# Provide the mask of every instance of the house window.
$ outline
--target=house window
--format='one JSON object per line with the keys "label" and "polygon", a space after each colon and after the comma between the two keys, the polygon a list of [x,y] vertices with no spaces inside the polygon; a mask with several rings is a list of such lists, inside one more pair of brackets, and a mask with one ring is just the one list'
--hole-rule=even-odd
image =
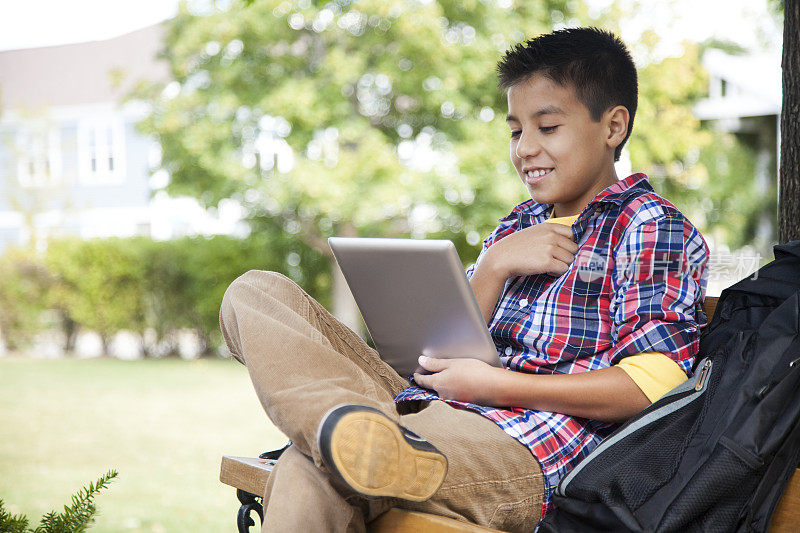
{"label": "house window", "polygon": [[20,129],[16,137],[17,175],[20,184],[27,187],[46,186],[60,183],[62,177],[61,172],[61,145],[60,132],[56,127],[49,125],[38,125],[34,124]]}
{"label": "house window", "polygon": [[124,156],[123,127],[121,121],[111,120],[96,120],[83,123],[79,128],[78,137],[81,181],[85,184],[118,184],[125,180],[121,170],[123,166],[121,161]]}

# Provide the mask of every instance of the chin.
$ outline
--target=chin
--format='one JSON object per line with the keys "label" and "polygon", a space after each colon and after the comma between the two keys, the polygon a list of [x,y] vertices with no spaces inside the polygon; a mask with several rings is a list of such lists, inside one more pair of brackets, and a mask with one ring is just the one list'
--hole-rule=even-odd
{"label": "chin", "polygon": [[531,188],[527,188],[530,196],[535,202],[542,204],[552,204],[558,202],[557,195],[549,194],[545,191],[537,190],[532,190]]}

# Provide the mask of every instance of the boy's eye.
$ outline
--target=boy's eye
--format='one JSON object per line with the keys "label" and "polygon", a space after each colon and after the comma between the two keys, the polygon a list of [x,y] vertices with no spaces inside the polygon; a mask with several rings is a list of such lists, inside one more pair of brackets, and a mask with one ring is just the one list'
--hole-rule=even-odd
{"label": "boy's eye", "polygon": [[556,126],[543,126],[539,128],[542,133],[551,133],[555,131],[558,126],[559,125],[554,125]]}
{"label": "boy's eye", "polygon": [[522,131],[511,131],[511,135],[510,133],[511,138],[515,138],[519,136],[521,132]]}

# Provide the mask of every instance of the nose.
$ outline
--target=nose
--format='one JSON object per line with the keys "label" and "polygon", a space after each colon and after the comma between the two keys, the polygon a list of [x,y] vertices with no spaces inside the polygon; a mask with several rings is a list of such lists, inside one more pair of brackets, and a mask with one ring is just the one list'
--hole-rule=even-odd
{"label": "nose", "polygon": [[537,155],[541,148],[540,143],[536,140],[534,135],[521,132],[518,138],[518,141],[515,148],[515,153],[518,158],[523,159]]}

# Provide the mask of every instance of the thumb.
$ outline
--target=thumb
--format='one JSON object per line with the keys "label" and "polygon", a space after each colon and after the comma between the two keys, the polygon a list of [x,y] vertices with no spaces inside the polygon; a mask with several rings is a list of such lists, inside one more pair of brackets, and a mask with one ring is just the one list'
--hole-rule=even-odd
{"label": "thumb", "polygon": [[438,372],[443,370],[450,366],[449,360],[445,359],[435,358],[422,355],[418,358],[419,365],[426,370],[432,372]]}

